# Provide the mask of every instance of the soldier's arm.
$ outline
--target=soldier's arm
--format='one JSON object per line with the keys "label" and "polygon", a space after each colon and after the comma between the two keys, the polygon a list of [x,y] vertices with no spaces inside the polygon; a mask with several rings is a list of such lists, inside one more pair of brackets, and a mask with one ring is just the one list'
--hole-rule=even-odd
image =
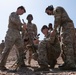
{"label": "soldier's arm", "polygon": [[37,26],[34,24],[33,28],[35,36],[37,35]]}
{"label": "soldier's arm", "polygon": [[62,12],[63,11],[59,8],[57,8],[54,13],[55,20],[54,23],[54,28],[52,33],[51,34],[52,37],[53,35],[56,31],[58,26],[62,25],[61,24]]}
{"label": "soldier's arm", "polygon": [[55,31],[59,25],[61,25],[62,12],[63,11],[59,8],[57,8],[54,15],[55,15],[54,18],[55,16],[54,26]]}
{"label": "soldier's arm", "polygon": [[11,13],[10,18],[12,23],[16,24],[17,25],[22,25],[22,24],[18,15],[14,13]]}

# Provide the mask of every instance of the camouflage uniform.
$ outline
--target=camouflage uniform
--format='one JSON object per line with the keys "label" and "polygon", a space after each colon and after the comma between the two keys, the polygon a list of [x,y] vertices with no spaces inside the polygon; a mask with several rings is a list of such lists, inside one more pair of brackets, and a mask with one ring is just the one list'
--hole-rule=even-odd
{"label": "camouflage uniform", "polygon": [[27,23],[27,31],[24,31],[22,36],[24,41],[24,48],[27,52],[27,49],[29,53],[28,62],[30,65],[31,63],[30,64],[33,52],[35,52],[33,41],[35,36],[37,35],[37,26],[35,24],[31,23]]}
{"label": "camouflage uniform", "polygon": [[40,66],[46,66],[50,65],[51,68],[55,68],[54,67],[56,63],[56,59],[59,57],[60,53],[60,47],[59,42],[57,38],[57,34],[53,37],[51,37],[49,31],[47,35],[45,39],[44,37],[44,40],[40,42],[39,46],[38,47],[38,62]]}
{"label": "camouflage uniform", "polygon": [[[54,18],[55,16],[54,27],[55,29],[60,28],[60,33],[62,45],[62,57],[65,63],[67,63],[68,67],[70,67],[70,64],[74,64],[72,65],[76,64],[74,62],[74,44],[75,34],[73,21],[70,19],[67,13],[64,9],[65,8],[59,7],[57,7],[54,11]],[[69,65],[68,66],[68,64],[69,64]]]}
{"label": "camouflage uniform", "polygon": [[22,36],[24,41],[25,41],[25,50],[26,48],[27,43],[28,44],[32,44],[35,36],[37,35],[37,28],[35,24],[31,23],[27,23],[27,31],[24,31]]}
{"label": "camouflage uniform", "polygon": [[22,26],[22,24],[18,15],[14,12],[12,12],[9,17],[8,31],[7,32],[5,39],[5,48],[3,50],[0,62],[0,66],[5,66],[7,58],[11,49],[13,46],[15,44],[17,48],[19,53],[18,64],[22,65],[23,64],[24,64],[23,56],[22,56],[24,51],[23,48],[23,44],[20,32],[22,29],[21,24]]}

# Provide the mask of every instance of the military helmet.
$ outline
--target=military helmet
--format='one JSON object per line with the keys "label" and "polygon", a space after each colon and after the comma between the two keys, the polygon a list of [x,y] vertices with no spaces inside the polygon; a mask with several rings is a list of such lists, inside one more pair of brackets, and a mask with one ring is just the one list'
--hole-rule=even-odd
{"label": "military helmet", "polygon": [[46,10],[50,10],[50,11],[54,9],[53,5],[51,5],[47,7]]}
{"label": "military helmet", "polygon": [[28,20],[29,17],[31,17],[33,21],[33,17],[32,14],[29,14],[26,19]]}

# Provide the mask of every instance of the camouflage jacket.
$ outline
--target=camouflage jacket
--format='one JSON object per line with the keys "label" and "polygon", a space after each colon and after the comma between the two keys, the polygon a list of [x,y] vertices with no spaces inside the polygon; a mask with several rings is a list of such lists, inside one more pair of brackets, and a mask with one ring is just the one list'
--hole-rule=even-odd
{"label": "camouflage jacket", "polygon": [[23,39],[28,39],[28,38],[32,41],[37,34],[37,26],[35,24],[31,23],[32,24],[28,23],[27,24],[27,31],[24,31],[22,37],[23,35]]}
{"label": "camouflage jacket", "polygon": [[54,11],[54,15],[55,19],[54,24],[54,28],[57,29],[57,27],[62,26],[63,26],[63,24],[68,22],[72,22],[72,21],[69,17],[67,13],[64,8],[60,7],[56,7]]}
{"label": "camouflage jacket", "polygon": [[21,28],[22,24],[19,17],[16,13],[17,12],[12,12],[9,17],[9,21],[8,28],[15,29],[21,31],[22,30],[22,26]]}

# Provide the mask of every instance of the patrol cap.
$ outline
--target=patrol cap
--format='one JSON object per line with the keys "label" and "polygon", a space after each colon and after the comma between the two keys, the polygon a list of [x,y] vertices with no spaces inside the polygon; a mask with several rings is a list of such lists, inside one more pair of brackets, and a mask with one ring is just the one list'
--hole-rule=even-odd
{"label": "patrol cap", "polygon": [[16,9],[18,10],[19,9],[23,9],[25,13],[27,11],[25,10],[24,6],[20,6]]}
{"label": "patrol cap", "polygon": [[41,33],[44,29],[48,29],[47,25],[43,25],[42,29],[41,27]]}
{"label": "patrol cap", "polygon": [[49,23],[48,26],[52,26],[52,23]]}
{"label": "patrol cap", "polygon": [[46,10],[50,10],[50,11],[54,9],[53,5],[51,5],[47,7]]}
{"label": "patrol cap", "polygon": [[28,17],[31,17],[33,21],[33,17],[32,14],[29,14],[26,19],[28,19]]}

